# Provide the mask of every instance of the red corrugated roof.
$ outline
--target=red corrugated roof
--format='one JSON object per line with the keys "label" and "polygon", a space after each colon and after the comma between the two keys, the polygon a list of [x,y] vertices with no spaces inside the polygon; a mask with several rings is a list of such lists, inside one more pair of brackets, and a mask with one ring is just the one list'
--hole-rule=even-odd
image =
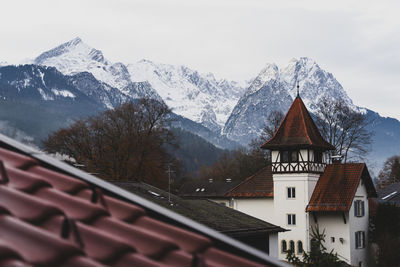
{"label": "red corrugated roof", "polygon": [[149,215],[145,209],[139,206],[103,193],[100,189],[93,184],[51,169],[46,165],[30,157],[0,147],[0,266],[111,266],[261,266],[257,263],[216,248],[210,238],[167,223]]}
{"label": "red corrugated roof", "polygon": [[296,97],[283,120],[272,138],[260,147],[262,148],[269,149],[273,149],[289,147],[314,147],[326,150],[332,150],[336,148],[324,140],[300,97]]}
{"label": "red corrugated roof", "polygon": [[376,192],[370,176],[365,163],[349,163],[345,164],[337,163],[327,165],[327,166],[324,172],[318,181],[312,195],[308,205],[305,211],[349,211],[358,186],[361,180],[363,181],[366,186],[368,193],[368,197],[376,197]]}
{"label": "red corrugated roof", "polygon": [[232,197],[273,197],[273,186],[272,169],[270,164],[253,175],[247,178],[241,183],[235,187],[230,191],[225,196]]}

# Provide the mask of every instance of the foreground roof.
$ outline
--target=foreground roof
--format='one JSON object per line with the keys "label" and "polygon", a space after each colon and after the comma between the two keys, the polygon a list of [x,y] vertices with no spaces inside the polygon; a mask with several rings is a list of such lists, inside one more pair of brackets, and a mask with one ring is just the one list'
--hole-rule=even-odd
{"label": "foreground roof", "polygon": [[283,266],[283,264],[254,249],[137,196],[90,175],[58,161],[0,135],[0,236],[0,266],[7,266],[172,266],[260,266],[259,263],[271,266]]}
{"label": "foreground roof", "polygon": [[248,197],[252,198],[257,197],[273,197],[273,184],[272,169],[271,165],[268,165],[262,169],[246,179],[231,190],[225,196],[238,198],[242,197],[244,198]]}
{"label": "foreground roof", "polygon": [[272,138],[262,145],[261,148],[268,149],[272,149],[287,148],[295,146],[298,147],[313,147],[326,150],[335,150],[334,146],[324,140],[310,115],[301,98],[298,96],[293,102],[286,115]]}
{"label": "foreground roof", "polygon": [[368,193],[368,197],[376,197],[376,192],[371,178],[368,171],[365,163],[349,163],[345,164],[339,163],[332,163],[334,164],[327,165],[324,172],[319,179],[314,190],[308,205],[305,211],[349,211],[358,186],[361,181],[365,184]]}
{"label": "foreground roof", "polygon": [[144,183],[122,182],[112,182],[116,185],[138,195],[154,202],[168,209],[201,223],[218,231],[232,236],[247,235],[257,235],[263,233],[270,233],[286,231],[280,227],[256,218],[241,212],[206,199],[184,199],[172,194],[168,195],[168,192]]}

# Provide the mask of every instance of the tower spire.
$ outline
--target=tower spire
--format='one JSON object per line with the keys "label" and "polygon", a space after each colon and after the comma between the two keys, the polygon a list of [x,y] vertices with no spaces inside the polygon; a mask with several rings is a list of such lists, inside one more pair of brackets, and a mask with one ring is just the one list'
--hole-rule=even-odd
{"label": "tower spire", "polygon": [[297,81],[297,97],[299,97],[299,81]]}

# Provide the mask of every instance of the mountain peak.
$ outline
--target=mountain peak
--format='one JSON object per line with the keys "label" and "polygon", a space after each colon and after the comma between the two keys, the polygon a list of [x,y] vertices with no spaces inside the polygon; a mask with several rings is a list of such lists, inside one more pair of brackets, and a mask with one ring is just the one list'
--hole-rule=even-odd
{"label": "mountain peak", "polygon": [[65,57],[65,59],[71,60],[80,58],[78,59],[83,60],[86,56],[87,60],[93,60],[99,62],[106,63],[104,58],[102,52],[91,47],[84,43],[80,37],[77,37],[56,47],[43,53],[37,57],[34,61],[35,64],[41,65],[45,65],[57,58],[61,58]]}

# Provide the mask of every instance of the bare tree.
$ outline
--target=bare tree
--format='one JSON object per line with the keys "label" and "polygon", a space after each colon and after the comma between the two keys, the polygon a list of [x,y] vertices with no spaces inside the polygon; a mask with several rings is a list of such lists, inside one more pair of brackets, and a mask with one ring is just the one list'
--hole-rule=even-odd
{"label": "bare tree", "polygon": [[278,128],[284,117],[285,116],[283,112],[279,110],[274,110],[268,115],[266,123],[265,123],[261,133],[259,137],[252,140],[249,146],[253,149],[259,149],[259,147],[271,138],[275,133]]}
{"label": "bare tree", "polygon": [[398,155],[394,155],[396,156],[389,157],[385,162],[382,169],[379,173],[378,177],[379,183],[378,187],[382,188],[388,185],[393,183],[400,182],[400,156]]}
{"label": "bare tree", "polygon": [[45,150],[51,153],[57,152],[72,157],[79,163],[84,165],[86,170],[97,174],[104,179],[117,180],[131,180],[152,182],[158,184],[165,176],[165,165],[172,160],[165,148],[165,144],[173,144],[173,136],[168,127],[170,110],[165,104],[149,99],[140,99],[133,103],[126,103],[113,110],[109,110],[85,120],[79,120],[67,128],[61,129],[51,134],[43,143]]}
{"label": "bare tree", "polygon": [[343,99],[332,100],[324,96],[317,105],[316,117],[316,123],[323,137],[336,148],[335,153],[343,156],[345,162],[352,158],[365,158],[366,154],[369,152],[372,141],[372,132],[367,129],[367,126],[371,123],[363,113],[351,109]]}

